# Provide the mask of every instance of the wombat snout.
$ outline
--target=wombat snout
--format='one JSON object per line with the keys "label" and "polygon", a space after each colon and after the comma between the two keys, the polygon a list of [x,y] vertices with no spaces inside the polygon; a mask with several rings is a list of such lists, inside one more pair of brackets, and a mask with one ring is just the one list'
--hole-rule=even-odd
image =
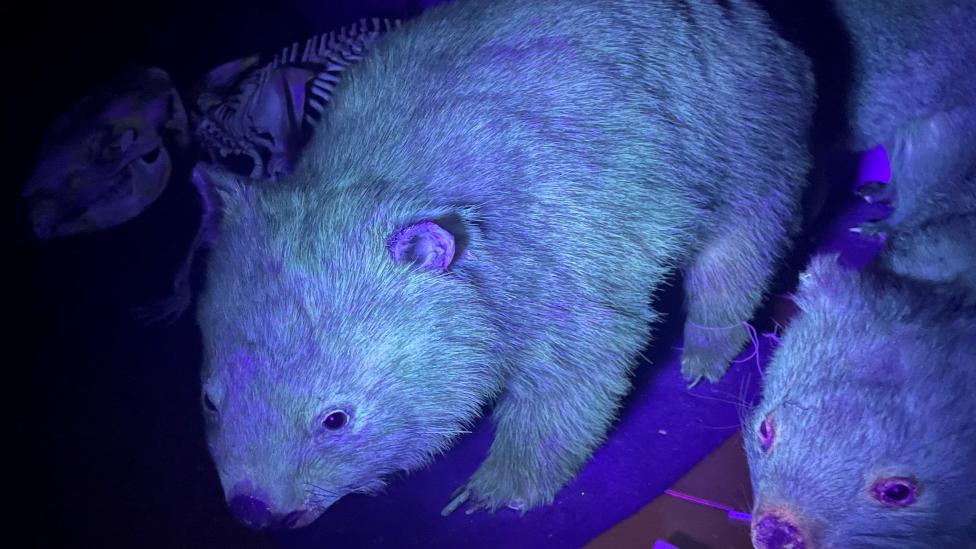
{"label": "wombat snout", "polygon": [[283,514],[275,513],[270,510],[268,505],[261,499],[247,495],[236,495],[231,500],[229,505],[232,513],[237,520],[247,527],[255,529],[286,529],[296,527],[306,513],[306,510],[302,509]]}
{"label": "wombat snout", "polygon": [[798,526],[783,518],[772,514],[761,515],[753,525],[752,532],[753,543],[756,549],[807,549],[802,532]]}

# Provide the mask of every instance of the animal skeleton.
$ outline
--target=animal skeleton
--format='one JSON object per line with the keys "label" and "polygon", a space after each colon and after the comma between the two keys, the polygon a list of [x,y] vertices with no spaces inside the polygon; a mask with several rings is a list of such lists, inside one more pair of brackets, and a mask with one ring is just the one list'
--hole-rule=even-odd
{"label": "animal skeleton", "polygon": [[230,61],[211,70],[194,86],[189,98],[189,118],[179,93],[166,72],[158,68],[133,69],[77,103],[48,128],[38,163],[23,190],[35,236],[44,239],[101,231],[137,218],[160,196],[173,175],[175,166],[193,166],[191,180],[204,202],[200,226],[174,281],[173,294],[141,312],[147,320],[175,320],[190,304],[189,276],[196,253],[215,238],[216,204],[204,171],[196,169],[197,163],[206,162],[258,182],[273,181],[289,173],[332,98],[343,71],[361,59],[365,51],[389,31],[401,25],[399,20],[372,18],[307,39],[301,48],[295,43],[272,56],[254,55]]}

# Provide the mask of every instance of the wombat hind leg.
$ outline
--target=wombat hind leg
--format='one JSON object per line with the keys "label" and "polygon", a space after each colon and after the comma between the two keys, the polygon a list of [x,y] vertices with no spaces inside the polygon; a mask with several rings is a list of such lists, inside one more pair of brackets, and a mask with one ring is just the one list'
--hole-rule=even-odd
{"label": "wombat hind leg", "polygon": [[715,383],[723,376],[736,354],[740,352],[750,337],[746,323],[751,318],[762,299],[780,250],[786,242],[786,230],[771,220],[762,224],[763,217],[753,217],[748,221],[756,223],[748,227],[739,218],[716,232],[713,238],[702,250],[686,273],[684,285],[687,315],[684,331],[682,362],[682,374],[691,387],[703,378]]}

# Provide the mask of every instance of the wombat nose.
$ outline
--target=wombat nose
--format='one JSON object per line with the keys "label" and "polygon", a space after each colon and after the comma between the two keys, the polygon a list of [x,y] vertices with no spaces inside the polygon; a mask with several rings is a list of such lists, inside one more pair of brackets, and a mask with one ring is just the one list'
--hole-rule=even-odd
{"label": "wombat nose", "polygon": [[753,544],[758,549],[805,549],[806,547],[801,530],[795,524],[775,515],[767,515],[760,518],[752,527]]}
{"label": "wombat nose", "polygon": [[273,513],[270,511],[266,503],[259,499],[250,496],[238,495],[231,500],[230,505],[231,512],[239,522],[251,528],[258,529],[263,529],[271,527],[275,522]]}
{"label": "wombat nose", "polygon": [[294,528],[304,516],[306,512],[305,510],[298,510],[289,513],[283,516],[279,524],[284,528]]}
{"label": "wombat nose", "polygon": [[301,509],[285,514],[278,514],[271,511],[266,503],[260,499],[246,495],[238,495],[233,497],[230,503],[231,512],[239,522],[253,529],[286,529],[293,528],[300,523],[306,513],[306,509]]}

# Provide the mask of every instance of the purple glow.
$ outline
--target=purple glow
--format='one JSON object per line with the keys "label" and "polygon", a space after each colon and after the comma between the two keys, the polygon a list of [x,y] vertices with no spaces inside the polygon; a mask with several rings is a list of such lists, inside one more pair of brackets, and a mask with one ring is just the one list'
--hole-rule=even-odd
{"label": "purple glow", "polygon": [[266,503],[261,499],[248,495],[237,495],[230,501],[230,509],[235,518],[243,524],[253,528],[265,528],[274,522],[274,516],[269,509]]}
{"label": "purple glow", "polygon": [[730,520],[735,520],[745,522],[752,522],[752,515],[749,513],[738,511],[733,510],[729,510],[727,515]]}
{"label": "purple glow", "polygon": [[759,427],[759,433],[761,445],[764,452],[768,452],[773,444],[775,436],[775,429],[773,421],[771,417],[767,416],[761,423]]}
{"label": "purple glow", "polygon": [[903,508],[912,505],[917,500],[918,494],[918,487],[917,482],[914,478],[898,477],[879,479],[872,487],[872,496],[881,503],[887,506]]}
{"label": "purple glow", "polygon": [[871,182],[890,182],[892,176],[889,158],[885,148],[881,145],[879,145],[863,153],[859,168],[858,183]]}
{"label": "purple glow", "polygon": [[455,256],[455,243],[453,235],[448,231],[433,221],[424,220],[400,230],[390,239],[388,246],[392,257],[397,263],[410,262],[422,269],[444,271],[449,267]]}
{"label": "purple glow", "polygon": [[753,544],[758,549],[765,549],[780,548],[805,549],[806,545],[800,530],[796,525],[780,517],[773,515],[768,515],[761,518],[753,528]]}
{"label": "purple glow", "polygon": [[229,369],[234,378],[242,384],[248,384],[258,371],[258,363],[256,357],[251,353],[244,349],[239,349],[232,360],[233,367]]}

